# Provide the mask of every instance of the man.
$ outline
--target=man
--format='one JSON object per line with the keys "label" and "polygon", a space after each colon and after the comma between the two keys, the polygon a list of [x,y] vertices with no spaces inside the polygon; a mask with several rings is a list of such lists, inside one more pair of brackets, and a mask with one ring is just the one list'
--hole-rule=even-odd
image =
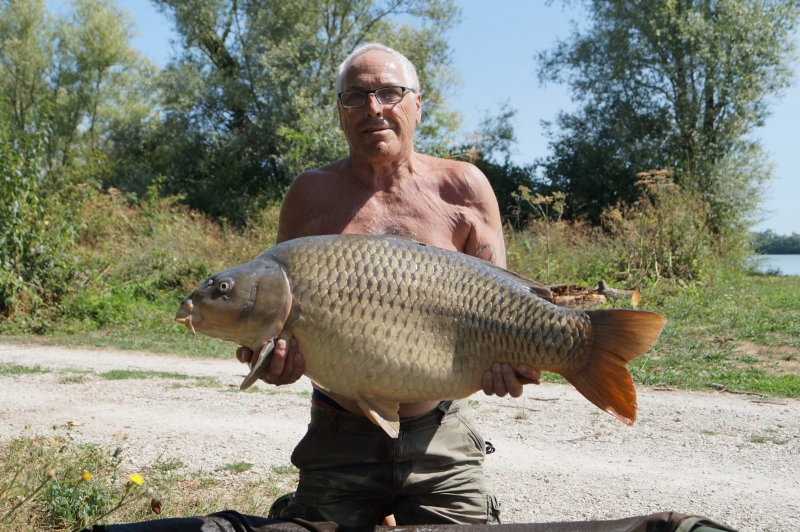
{"label": "man", "polygon": [[[339,120],[350,149],[349,157],[299,175],[291,185],[281,206],[277,242],[313,235],[348,233],[399,235],[435,246],[476,256],[504,267],[506,263],[501,221],[497,201],[485,176],[471,164],[414,153],[413,133],[422,116],[422,100],[416,72],[409,60],[394,50],[374,43],[357,48],[338,68],[336,86]],[[280,517],[300,517],[313,521],[332,521],[349,526],[372,526],[393,513],[400,525],[450,523],[499,523],[499,505],[482,469],[485,443],[469,422],[466,401],[400,404],[401,436],[394,441],[365,417],[355,401],[322,391],[315,385],[309,431],[292,454],[292,462],[301,470],[298,490]],[[483,377],[482,388],[486,394],[520,396],[523,382],[537,382],[541,374],[531,367],[494,364]],[[304,360],[293,339],[288,346],[280,339],[263,380],[276,386],[295,382],[304,372]],[[252,362],[252,351],[240,347],[236,354],[242,362]]]}

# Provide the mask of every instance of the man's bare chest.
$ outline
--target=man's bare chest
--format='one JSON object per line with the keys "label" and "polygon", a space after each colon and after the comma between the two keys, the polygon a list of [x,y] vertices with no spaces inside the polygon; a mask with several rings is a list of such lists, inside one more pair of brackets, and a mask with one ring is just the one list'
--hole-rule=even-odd
{"label": "man's bare chest", "polygon": [[433,198],[419,197],[414,201],[382,201],[340,202],[317,212],[307,227],[307,234],[320,234],[349,233],[382,235],[387,234],[401,236],[445,248],[461,248],[460,244],[467,238],[471,225],[467,217],[458,207]]}

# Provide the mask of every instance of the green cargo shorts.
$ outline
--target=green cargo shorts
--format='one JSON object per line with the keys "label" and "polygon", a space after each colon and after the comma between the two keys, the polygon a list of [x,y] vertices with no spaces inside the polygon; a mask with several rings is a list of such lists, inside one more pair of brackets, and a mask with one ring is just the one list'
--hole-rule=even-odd
{"label": "green cargo shorts", "polygon": [[311,521],[330,521],[347,526],[371,526],[381,524],[386,516],[394,514],[398,525],[437,524],[499,524],[500,505],[482,468],[485,452],[484,440],[471,423],[466,400],[441,402],[437,409],[418,417],[401,420],[399,438],[392,439],[366,418],[342,411],[312,406],[308,431],[292,453],[292,462],[300,471],[297,491],[280,514],[281,518],[301,518]]}

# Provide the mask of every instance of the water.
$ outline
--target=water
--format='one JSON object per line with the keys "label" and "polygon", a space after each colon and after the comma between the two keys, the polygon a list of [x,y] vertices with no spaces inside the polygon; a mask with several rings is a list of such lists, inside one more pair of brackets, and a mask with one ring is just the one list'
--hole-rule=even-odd
{"label": "water", "polygon": [[786,276],[800,276],[800,255],[761,255],[756,258],[761,262],[758,268],[761,272],[772,272],[776,270],[780,270],[780,274]]}

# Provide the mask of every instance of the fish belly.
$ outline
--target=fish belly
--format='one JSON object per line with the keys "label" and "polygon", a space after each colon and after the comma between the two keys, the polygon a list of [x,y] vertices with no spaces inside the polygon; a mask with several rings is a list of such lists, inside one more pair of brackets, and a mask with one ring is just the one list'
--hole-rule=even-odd
{"label": "fish belly", "polygon": [[307,238],[292,246],[277,246],[268,252],[285,270],[300,317],[286,327],[296,337],[306,361],[306,375],[324,388],[350,398],[366,394],[386,401],[415,402],[466,397],[480,389],[482,376],[494,362],[525,363],[542,370],[564,373],[584,364],[591,325],[584,312],[561,308],[535,296],[517,276],[479,259],[401,239],[352,235],[346,239]]}

